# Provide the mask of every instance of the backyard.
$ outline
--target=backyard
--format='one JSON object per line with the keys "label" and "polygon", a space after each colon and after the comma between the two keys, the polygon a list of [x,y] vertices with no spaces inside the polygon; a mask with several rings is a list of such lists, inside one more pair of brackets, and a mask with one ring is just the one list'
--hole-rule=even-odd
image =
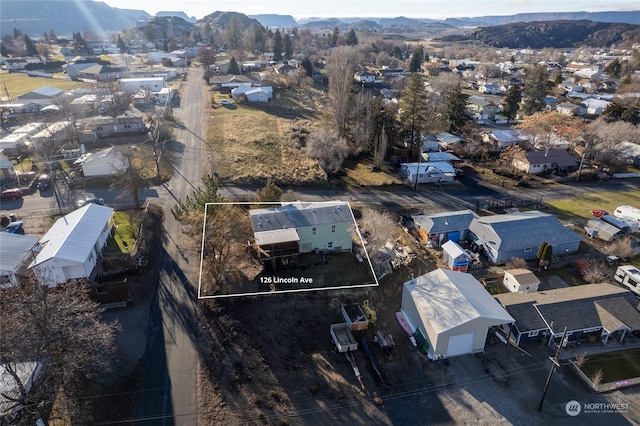
{"label": "backyard", "polygon": [[37,77],[30,77],[26,74],[22,73],[9,73],[5,71],[0,71],[0,78],[3,84],[8,91],[8,95],[13,99],[17,98],[17,96],[24,94],[44,86],[50,86],[65,90],[75,89],[89,87],[89,83],[68,80]]}
{"label": "backyard", "polygon": [[600,383],[609,383],[632,378],[640,377],[640,349],[634,349],[632,350],[618,351],[592,355],[588,356],[583,364],[579,366],[580,370],[593,381],[594,377],[602,372]]}

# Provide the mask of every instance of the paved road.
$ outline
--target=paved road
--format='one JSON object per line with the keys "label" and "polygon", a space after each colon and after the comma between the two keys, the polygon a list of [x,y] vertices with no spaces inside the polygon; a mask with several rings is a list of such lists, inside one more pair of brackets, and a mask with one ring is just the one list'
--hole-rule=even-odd
{"label": "paved road", "polygon": [[166,236],[161,253],[157,295],[152,303],[150,318],[150,337],[146,357],[145,370],[136,411],[137,424],[170,425],[197,425],[197,366],[199,362],[197,348],[197,321],[195,311],[196,296],[191,283],[197,269],[197,262],[188,263],[181,255],[180,249],[176,246],[175,237],[181,233],[181,225],[173,219],[169,209],[175,204],[174,197],[182,198],[191,192],[192,186],[200,182],[200,157],[188,153],[199,151],[200,142],[202,106],[202,72],[191,68],[188,81],[181,93],[183,107],[188,104],[188,108],[175,108],[174,115],[181,124],[175,138],[181,146],[182,155],[174,156],[175,173],[170,184],[153,189],[163,201],[165,209],[165,228]]}

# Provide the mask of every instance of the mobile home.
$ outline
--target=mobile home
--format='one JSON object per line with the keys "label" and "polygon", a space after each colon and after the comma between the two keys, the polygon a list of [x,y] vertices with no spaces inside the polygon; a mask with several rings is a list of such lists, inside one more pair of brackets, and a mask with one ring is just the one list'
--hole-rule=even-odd
{"label": "mobile home", "polygon": [[626,205],[623,205],[616,208],[613,215],[619,218],[626,217],[631,218],[640,223],[640,209],[635,207]]}
{"label": "mobile home", "polygon": [[640,295],[640,270],[632,265],[623,265],[618,267],[614,277],[616,281],[628,288],[633,292]]}

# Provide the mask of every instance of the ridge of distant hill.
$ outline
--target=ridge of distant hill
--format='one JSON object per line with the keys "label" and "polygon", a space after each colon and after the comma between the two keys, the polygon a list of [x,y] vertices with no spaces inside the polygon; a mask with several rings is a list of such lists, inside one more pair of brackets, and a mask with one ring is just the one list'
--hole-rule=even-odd
{"label": "ridge of distant hill", "polygon": [[194,23],[198,20],[194,17],[189,17],[185,12],[179,11],[158,11],[155,16],[158,17],[178,17],[186,21],[187,22]]}
{"label": "ridge of distant hill", "polygon": [[97,34],[107,31],[118,31],[135,25],[137,19],[148,19],[152,16],[142,10],[123,9],[113,8],[102,2],[98,2],[82,0],[77,1],[59,0],[28,0],[29,7],[25,7],[26,2],[22,0],[1,0],[0,5],[0,27],[2,35],[9,34],[13,35],[13,29],[18,28],[21,32],[36,38],[52,29],[60,36],[67,35],[87,29]]}
{"label": "ridge of distant hill", "polygon": [[513,15],[499,16],[488,16],[472,17],[450,18],[445,19],[445,23],[458,27],[483,26],[481,27],[511,24],[511,23],[549,21],[569,20],[573,21],[582,20],[587,20],[595,22],[640,24],[640,11],[606,11],[604,12],[555,12],[533,13],[522,13]]}
{"label": "ridge of distant hill", "polygon": [[631,45],[635,43],[640,43],[640,25],[585,21],[572,21],[562,20],[560,21],[545,21],[510,24],[477,28],[472,30],[465,35],[452,35],[439,38],[440,41],[453,42],[469,41],[478,42],[491,46],[503,48],[557,48],[576,47],[582,45],[598,47],[616,45]]}
{"label": "ridge of distant hill", "polygon": [[257,20],[261,25],[265,27],[284,28],[288,28],[295,27],[299,26],[298,22],[290,15],[266,14],[259,14],[257,15],[248,15],[248,17]]}

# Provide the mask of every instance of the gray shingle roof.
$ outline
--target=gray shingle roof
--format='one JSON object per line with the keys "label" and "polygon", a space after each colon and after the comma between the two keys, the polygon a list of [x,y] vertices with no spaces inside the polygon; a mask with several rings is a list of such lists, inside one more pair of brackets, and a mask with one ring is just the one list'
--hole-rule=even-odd
{"label": "gray shingle roof", "polygon": [[416,224],[417,224],[429,234],[445,233],[464,230],[468,229],[473,219],[478,217],[475,213],[470,210],[464,210],[460,211],[456,211],[439,213],[424,215],[416,215],[412,216]]}
{"label": "gray shingle roof", "polygon": [[13,234],[6,232],[0,232],[0,271],[13,272],[37,244],[39,240],[37,237],[17,234]]}
{"label": "gray shingle roof", "polygon": [[469,228],[474,234],[490,246],[499,251],[506,251],[519,250],[525,247],[537,247],[544,241],[552,245],[582,240],[582,236],[570,230],[561,224],[555,216],[549,214],[537,212],[522,212],[482,217],[472,221]]}
{"label": "gray shingle roof", "polygon": [[280,207],[276,207],[261,209],[253,209],[249,211],[253,230],[255,232],[293,228],[298,228],[316,225],[329,224],[344,222],[353,222],[353,217],[350,209],[347,203],[338,202],[332,203],[298,203],[287,204]]}

